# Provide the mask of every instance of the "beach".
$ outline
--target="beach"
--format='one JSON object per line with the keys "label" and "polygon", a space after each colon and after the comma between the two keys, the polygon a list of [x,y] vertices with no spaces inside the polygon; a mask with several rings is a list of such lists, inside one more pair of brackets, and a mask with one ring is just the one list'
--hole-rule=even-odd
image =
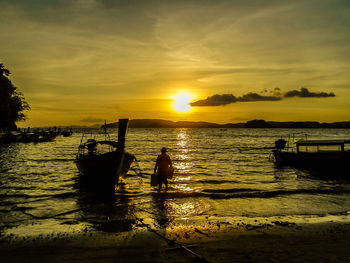
{"label": "beach", "polygon": [[[116,234],[112,233],[85,232],[80,234],[72,235],[62,233],[48,237],[40,236],[23,239],[9,237],[1,240],[0,253],[4,262],[148,262],[200,262],[206,260],[210,262],[347,262],[350,255],[349,247],[350,243],[350,224],[330,222],[314,224],[298,224],[282,222],[265,225],[246,225],[243,221],[242,228],[228,224],[202,226],[182,227],[178,229],[173,229],[169,232],[158,230],[159,234],[176,243],[169,242],[153,232],[145,228]],[[183,245],[199,256],[198,258],[177,244]]]}

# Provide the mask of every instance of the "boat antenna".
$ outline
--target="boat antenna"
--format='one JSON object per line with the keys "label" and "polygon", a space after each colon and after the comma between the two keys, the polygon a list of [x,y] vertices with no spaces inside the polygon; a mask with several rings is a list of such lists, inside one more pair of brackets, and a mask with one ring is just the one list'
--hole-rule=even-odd
{"label": "boat antenna", "polygon": [[107,131],[106,124],[106,119],[104,122],[104,127],[103,125],[104,129],[105,139],[106,140]]}

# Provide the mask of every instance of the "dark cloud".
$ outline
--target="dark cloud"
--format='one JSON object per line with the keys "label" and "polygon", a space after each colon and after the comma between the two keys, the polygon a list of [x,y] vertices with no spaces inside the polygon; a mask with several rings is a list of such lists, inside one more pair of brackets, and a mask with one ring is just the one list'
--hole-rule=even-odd
{"label": "dark cloud", "polygon": [[189,104],[192,106],[217,106],[224,105],[232,103],[237,102],[237,98],[234,95],[230,94],[225,94],[221,95],[217,94],[209,97],[206,98],[208,99],[200,100],[197,101]]}
{"label": "dark cloud", "polygon": [[237,98],[237,97],[232,94],[225,94],[221,95],[217,94],[209,97],[206,98],[208,99],[200,100],[196,101],[192,103],[189,104],[192,106],[215,106],[226,105],[232,103],[239,102],[243,102],[264,101],[274,101],[281,100],[281,97],[271,96],[265,96],[255,93],[249,93]]}
{"label": "dark cloud", "polygon": [[303,97],[301,98],[308,97],[316,97],[320,98],[325,97],[335,97],[335,94],[332,92],[328,93],[322,92],[311,92],[306,88],[302,88],[299,90],[293,90],[289,91],[284,94],[284,97],[288,98],[291,97]]}
{"label": "dark cloud", "polygon": [[271,91],[263,90],[263,93],[268,93],[272,94],[267,96],[256,93],[249,93],[239,97],[237,97],[232,94],[224,94],[220,95],[218,94],[210,96],[203,100],[200,100],[190,103],[191,106],[216,106],[225,105],[238,102],[245,102],[268,101],[278,101],[284,98],[297,97],[312,97],[316,98],[335,97],[335,95],[333,92],[329,93],[321,92],[311,92],[305,88],[301,88],[300,91],[296,90],[292,90],[285,93],[283,97],[280,88],[275,88]]}
{"label": "dark cloud", "polygon": [[257,93],[248,93],[238,98],[237,101],[241,102],[245,102],[262,101],[274,101],[281,100],[281,97],[273,96],[264,96]]}

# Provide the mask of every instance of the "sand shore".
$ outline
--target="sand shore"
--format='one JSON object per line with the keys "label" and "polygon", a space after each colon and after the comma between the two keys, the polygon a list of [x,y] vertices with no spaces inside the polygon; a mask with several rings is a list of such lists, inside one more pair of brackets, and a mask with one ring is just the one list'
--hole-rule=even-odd
{"label": "sand shore", "polygon": [[145,228],[121,233],[104,233],[92,231],[77,235],[59,234],[47,237],[41,236],[33,238],[25,238],[7,237],[1,239],[0,255],[3,262],[199,262],[198,258],[176,244],[182,244],[204,259],[210,262],[349,262],[350,256],[350,223],[336,223],[332,222],[312,224],[290,224],[283,222],[274,222],[276,223],[257,226],[251,225],[238,226],[234,225],[222,225],[175,227],[164,230],[156,230],[167,239],[175,240],[176,243],[168,242],[160,236]]}

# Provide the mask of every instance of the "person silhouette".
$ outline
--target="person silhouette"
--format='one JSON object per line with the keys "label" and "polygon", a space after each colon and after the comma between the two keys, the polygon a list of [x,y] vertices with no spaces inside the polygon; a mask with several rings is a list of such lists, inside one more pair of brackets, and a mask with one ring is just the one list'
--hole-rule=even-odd
{"label": "person silhouette", "polygon": [[163,183],[165,184],[165,190],[169,189],[168,188],[168,182],[167,178],[171,170],[173,170],[172,163],[172,162],[169,155],[165,153],[168,151],[167,150],[164,146],[162,149],[161,147],[161,153],[162,154],[158,155],[154,169],[154,173],[157,173],[158,185],[158,191],[160,191]]}

